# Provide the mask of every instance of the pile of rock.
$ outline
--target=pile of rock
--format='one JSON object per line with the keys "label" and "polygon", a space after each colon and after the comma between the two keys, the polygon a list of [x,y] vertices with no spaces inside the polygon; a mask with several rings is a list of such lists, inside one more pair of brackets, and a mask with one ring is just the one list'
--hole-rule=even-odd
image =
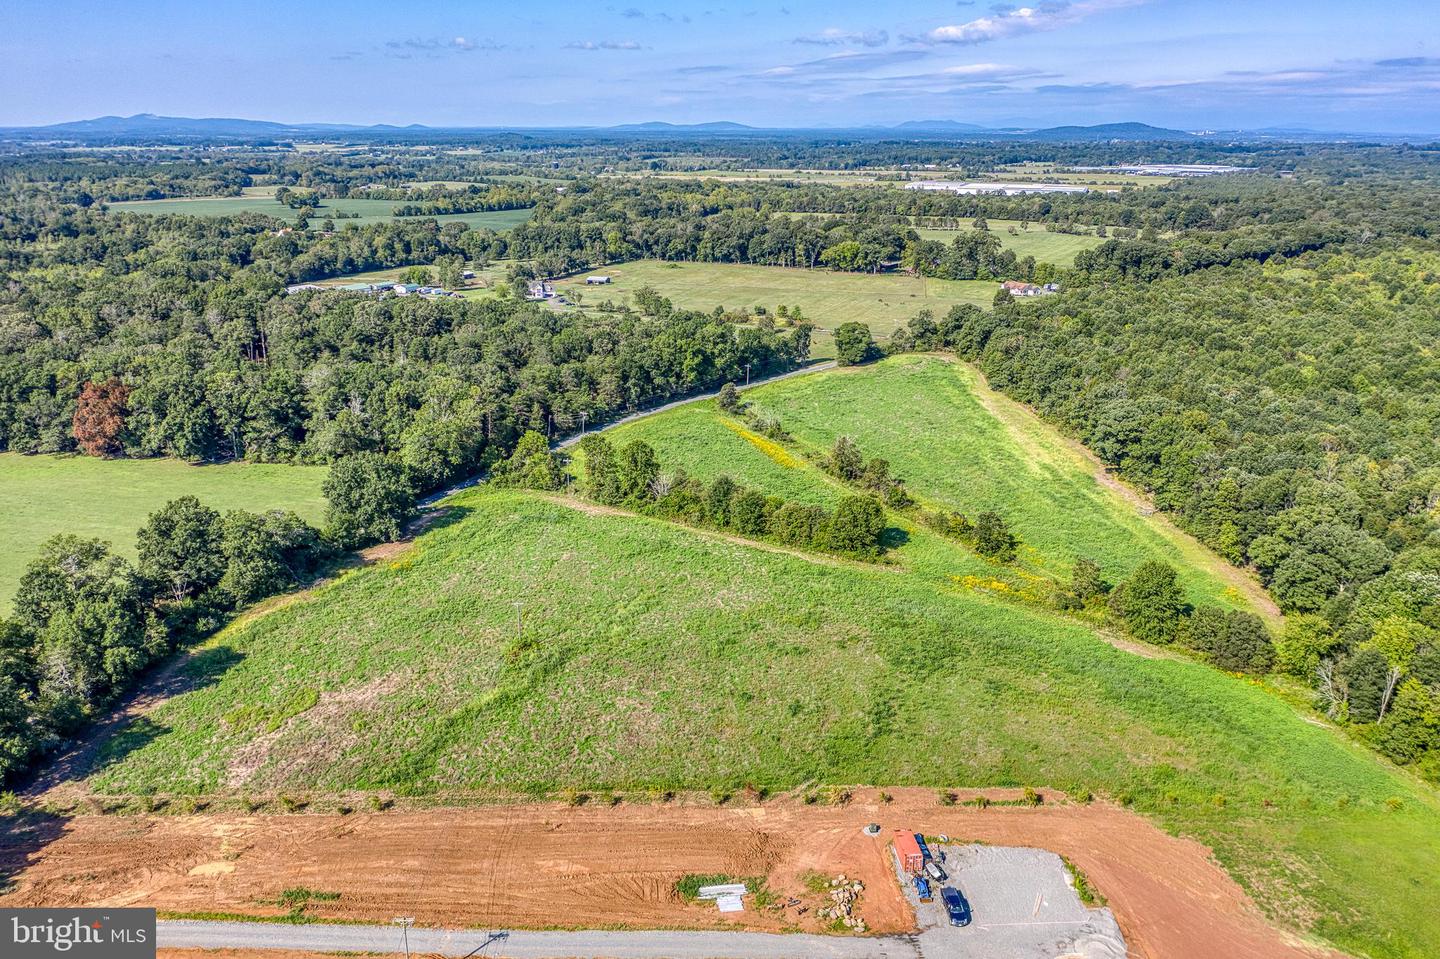
{"label": "pile of rock", "polygon": [[822,919],[836,920],[845,927],[859,933],[866,932],[866,923],[856,912],[859,898],[864,889],[864,883],[857,879],[849,879],[843,874],[831,880],[828,895],[831,904],[817,910],[817,916]]}

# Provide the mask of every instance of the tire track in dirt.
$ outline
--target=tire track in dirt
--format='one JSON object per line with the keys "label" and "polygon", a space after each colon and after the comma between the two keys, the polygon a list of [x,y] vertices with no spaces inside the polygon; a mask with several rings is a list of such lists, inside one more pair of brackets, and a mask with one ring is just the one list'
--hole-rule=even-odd
{"label": "tire track in dirt", "polygon": [[[14,834],[0,835],[0,867],[13,863],[13,889],[0,899],[3,906],[70,906],[123,901],[177,913],[225,912],[258,916],[277,915],[280,891],[299,886],[340,894],[338,899],[310,905],[315,918],[386,923],[395,915],[414,915],[420,925],[523,928],[741,929],[821,931],[813,909],[820,901],[802,882],[807,870],[860,878],[866,888],[860,911],[874,933],[908,933],[915,923],[892,871],[886,843],[893,827],[975,841],[1049,849],[1071,859],[1109,901],[1134,956],[1150,959],[1320,959],[1339,955],[1272,926],[1200,843],[1171,836],[1129,810],[1107,804],[975,808],[940,806],[931,790],[894,789],[887,803],[876,790],[863,789],[844,807],[811,805],[784,798],[749,806],[666,804],[575,807],[551,803],[402,810],[377,814],[260,816],[80,816],[69,821],[62,835],[36,849]],[[727,916],[674,895],[674,883],[686,874],[765,875],[772,890],[811,906],[807,913],[753,909]],[[863,835],[860,828],[872,820],[883,825],[878,839]],[[1008,790],[986,790],[991,799],[1014,798]],[[222,861],[234,869],[196,868]]]}

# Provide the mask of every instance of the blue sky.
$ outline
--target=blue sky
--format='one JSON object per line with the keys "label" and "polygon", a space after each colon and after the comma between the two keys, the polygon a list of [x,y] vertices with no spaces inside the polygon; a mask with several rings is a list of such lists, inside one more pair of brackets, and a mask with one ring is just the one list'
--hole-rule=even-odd
{"label": "blue sky", "polygon": [[109,114],[149,113],[313,121],[480,126],[600,125],[657,119],[688,123],[724,119],[766,126],[870,125],[920,118],[1021,125],[1139,121],[1190,129],[1279,126],[1382,132],[1440,132],[1440,28],[1434,0],[1234,0],[1030,0],[1031,5],[915,0],[900,3],[788,0],[775,4],[720,2],[406,2],[233,2],[9,0],[0,5],[0,125],[37,124]]}

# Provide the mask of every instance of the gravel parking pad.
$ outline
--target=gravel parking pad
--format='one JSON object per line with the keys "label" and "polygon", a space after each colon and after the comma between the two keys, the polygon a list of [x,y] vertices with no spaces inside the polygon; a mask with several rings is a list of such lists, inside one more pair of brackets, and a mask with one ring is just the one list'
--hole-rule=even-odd
{"label": "gravel parking pad", "polygon": [[931,845],[932,854],[945,857],[940,863],[948,879],[935,885],[957,887],[969,901],[974,918],[969,926],[958,928],[949,925],[937,887],[934,902],[921,904],[909,879],[904,883],[906,895],[915,908],[924,955],[962,959],[1122,959],[1128,954],[1119,927],[1109,909],[1087,909],[1080,901],[1061,858],[1053,853],[1039,849],[975,845],[941,846]]}

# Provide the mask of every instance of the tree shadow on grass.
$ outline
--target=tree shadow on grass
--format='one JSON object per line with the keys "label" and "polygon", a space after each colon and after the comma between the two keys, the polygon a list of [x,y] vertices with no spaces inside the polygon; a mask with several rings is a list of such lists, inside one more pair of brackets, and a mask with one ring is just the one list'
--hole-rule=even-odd
{"label": "tree shadow on grass", "polygon": [[317,583],[346,570],[371,566],[379,562],[396,557],[411,547],[418,536],[458,523],[472,512],[471,508],[459,506],[438,506],[417,515],[405,528],[404,534],[397,540],[375,544],[357,551],[340,553],[332,563],[317,573]]}
{"label": "tree shadow on grass", "polygon": [[163,667],[153,672],[137,693],[119,706],[106,718],[92,725],[72,747],[43,764],[23,790],[24,795],[35,797],[63,783],[85,778],[114,764],[168,732],[169,728],[149,718],[149,713],[161,703],[176,696],[216,684],[228,670],[243,660],[244,654],[229,645],[200,648],[178,654]]}
{"label": "tree shadow on grass", "polygon": [[422,516],[407,527],[406,532],[407,538],[412,538],[422,532],[428,532],[440,530],[460,522],[469,516],[473,511],[472,507],[445,505],[436,507],[430,519]]}
{"label": "tree shadow on grass", "polygon": [[896,527],[885,527],[880,536],[880,544],[883,550],[893,550],[905,545],[911,540],[907,531]]}

